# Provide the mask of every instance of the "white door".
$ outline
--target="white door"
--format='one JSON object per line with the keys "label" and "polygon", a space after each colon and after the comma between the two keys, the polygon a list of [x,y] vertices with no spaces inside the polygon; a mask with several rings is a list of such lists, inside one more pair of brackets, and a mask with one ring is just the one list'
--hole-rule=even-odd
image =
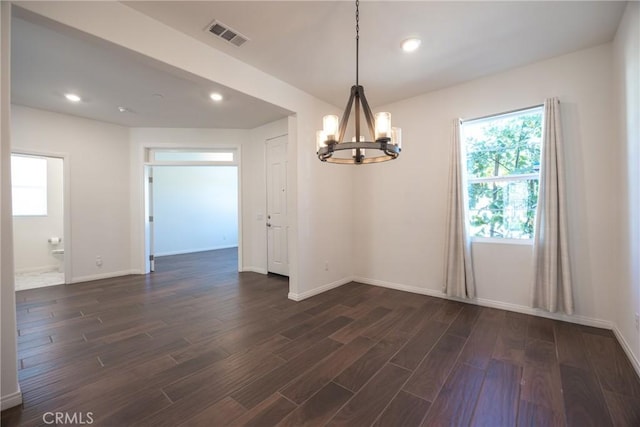
{"label": "white door", "polygon": [[270,272],[288,276],[289,272],[288,247],[287,188],[287,135],[267,141],[266,147],[267,177],[267,218],[268,270]]}

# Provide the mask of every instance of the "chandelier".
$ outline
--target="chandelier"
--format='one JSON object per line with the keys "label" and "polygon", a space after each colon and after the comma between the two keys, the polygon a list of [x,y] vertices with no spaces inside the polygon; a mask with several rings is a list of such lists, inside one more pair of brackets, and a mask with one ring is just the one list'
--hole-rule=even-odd
{"label": "chandelier", "polygon": [[[323,130],[316,131],[316,145],[318,158],[324,162],[344,164],[357,164],[376,163],[396,159],[401,151],[401,128],[391,127],[391,115],[387,112],[380,112],[373,115],[366,99],[363,86],[359,85],[359,0],[356,0],[356,84],[351,87],[350,95],[341,120],[335,115],[327,115],[323,117]],[[346,141],[346,133],[352,107],[355,111],[355,122],[354,135],[350,141]],[[364,115],[369,136],[373,141],[366,139],[362,132],[361,121],[361,115]],[[341,156],[335,152],[346,150]]]}

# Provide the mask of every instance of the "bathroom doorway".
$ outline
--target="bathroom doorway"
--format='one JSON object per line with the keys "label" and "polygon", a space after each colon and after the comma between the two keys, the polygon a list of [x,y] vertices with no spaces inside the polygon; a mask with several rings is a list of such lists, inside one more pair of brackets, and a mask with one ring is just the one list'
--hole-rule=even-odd
{"label": "bathroom doorway", "polygon": [[65,276],[65,233],[64,158],[22,153],[11,153],[12,198],[14,243],[15,289],[22,290],[62,284],[66,283]]}

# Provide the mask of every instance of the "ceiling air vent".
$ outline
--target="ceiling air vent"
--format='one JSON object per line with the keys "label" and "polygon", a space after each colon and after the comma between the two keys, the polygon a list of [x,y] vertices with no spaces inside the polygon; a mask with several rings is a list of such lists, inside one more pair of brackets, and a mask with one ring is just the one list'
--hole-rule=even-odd
{"label": "ceiling air vent", "polygon": [[207,26],[207,31],[224,40],[238,47],[242,46],[246,42],[248,41],[248,38],[242,35],[237,31],[232,29],[226,25],[216,20],[214,20],[211,24]]}

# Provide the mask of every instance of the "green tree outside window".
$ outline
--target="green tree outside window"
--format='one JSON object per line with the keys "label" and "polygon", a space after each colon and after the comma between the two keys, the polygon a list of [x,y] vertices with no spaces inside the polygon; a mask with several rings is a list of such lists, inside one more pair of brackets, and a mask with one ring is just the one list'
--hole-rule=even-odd
{"label": "green tree outside window", "polygon": [[525,239],[533,238],[535,222],[535,214],[538,198],[542,124],[542,107],[516,113],[463,123],[463,138],[466,151],[466,164],[468,183],[468,208],[472,235],[478,237]]}

